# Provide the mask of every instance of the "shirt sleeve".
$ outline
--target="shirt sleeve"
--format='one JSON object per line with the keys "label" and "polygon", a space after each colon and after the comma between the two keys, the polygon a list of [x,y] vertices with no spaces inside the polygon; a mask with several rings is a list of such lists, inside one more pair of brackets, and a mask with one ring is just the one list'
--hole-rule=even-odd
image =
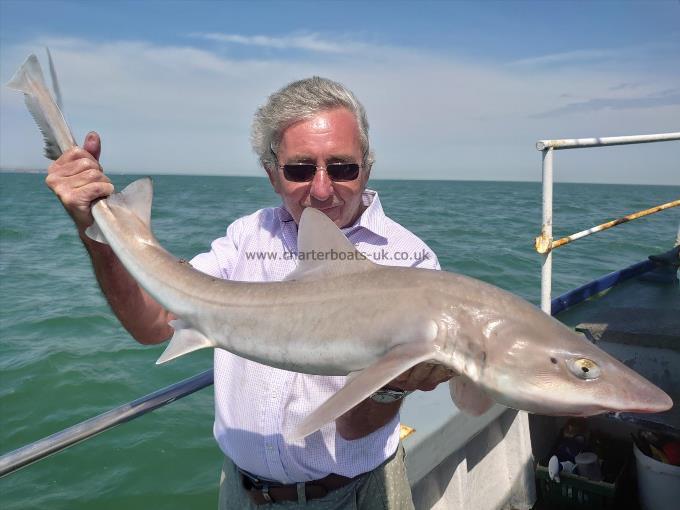
{"label": "shirt sleeve", "polygon": [[238,220],[227,227],[226,236],[214,240],[211,244],[211,250],[197,255],[189,262],[196,269],[204,273],[217,278],[225,279],[229,279],[238,256],[238,245],[239,233],[241,229]]}

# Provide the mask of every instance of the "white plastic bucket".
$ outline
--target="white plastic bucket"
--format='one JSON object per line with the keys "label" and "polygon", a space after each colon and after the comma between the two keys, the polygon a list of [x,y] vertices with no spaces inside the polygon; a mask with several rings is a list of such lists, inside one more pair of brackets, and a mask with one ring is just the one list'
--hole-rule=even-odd
{"label": "white plastic bucket", "polygon": [[637,470],[639,500],[643,510],[677,510],[680,499],[680,467],[663,463],[645,455],[633,444]]}

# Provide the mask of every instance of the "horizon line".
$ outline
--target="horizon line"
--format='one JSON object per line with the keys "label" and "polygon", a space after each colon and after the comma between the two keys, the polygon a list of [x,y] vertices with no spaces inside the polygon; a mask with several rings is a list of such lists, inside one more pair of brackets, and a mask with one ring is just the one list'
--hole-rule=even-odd
{"label": "horizon line", "polygon": [[[432,178],[402,178],[377,177],[369,178],[368,182],[375,181],[400,181],[411,182],[415,181],[432,182],[486,182],[509,183],[526,183],[541,184],[542,180],[479,179],[456,178],[454,179]],[[128,173],[116,171],[108,171],[106,175],[127,176],[152,176],[175,177],[186,177],[190,176],[199,177],[235,177],[261,179],[267,179],[266,175],[223,174],[191,173],[162,173],[140,172],[132,172]],[[655,184],[636,182],[598,182],[568,181],[554,180],[553,184],[609,185],[632,186],[655,186],[659,187],[666,186],[680,187],[680,182],[676,184],[670,183]],[[46,169],[37,169],[33,168],[21,169],[11,169],[0,167],[0,174],[47,174]]]}

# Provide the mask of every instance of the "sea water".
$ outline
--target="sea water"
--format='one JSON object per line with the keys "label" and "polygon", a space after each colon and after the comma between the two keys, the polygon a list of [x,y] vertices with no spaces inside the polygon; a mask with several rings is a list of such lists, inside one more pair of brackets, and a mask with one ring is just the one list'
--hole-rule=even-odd
{"label": "sea water", "polygon": [[[99,291],[86,254],[68,216],[44,183],[44,175],[3,173],[0,178],[0,451],[4,453],[211,367],[212,351],[197,352],[168,365],[154,366],[163,346],[139,346],[119,324]],[[0,479],[0,506],[4,509],[150,509],[216,508],[221,455],[212,437],[213,396],[211,387]],[[541,184],[532,182],[403,181],[372,181],[387,214],[423,239],[435,251],[444,269],[462,273],[501,286],[537,304],[540,296],[540,257],[532,248],[541,226]],[[161,244],[178,257],[189,258],[210,248],[210,241],[223,235],[229,222],[262,207],[280,204],[266,178],[230,177],[155,176],[152,227]],[[576,242],[554,253],[553,296],[673,246],[680,221],[679,207]],[[566,235],[641,209],[680,198],[680,187],[573,184],[555,185],[555,238]],[[111,176],[118,190],[136,177]]]}

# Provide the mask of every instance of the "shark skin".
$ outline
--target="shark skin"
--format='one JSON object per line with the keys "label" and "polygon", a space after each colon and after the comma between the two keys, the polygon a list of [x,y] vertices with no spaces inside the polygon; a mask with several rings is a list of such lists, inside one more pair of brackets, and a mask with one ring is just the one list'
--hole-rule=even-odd
{"label": "shark skin", "polygon": [[668,409],[673,404],[666,394],[632,370],[529,303],[505,290],[468,277],[443,271],[377,265],[362,256],[327,216],[311,207],[304,211],[299,225],[298,248],[300,253],[326,253],[331,261],[303,259],[283,282],[256,283],[232,282],[206,276],[164,250],[154,238],[149,226],[152,181],[143,179],[92,207],[98,229],[133,277],[158,302],[181,319],[174,322],[175,333],[158,364],[205,347],[220,347],[245,358],[282,369],[320,375],[342,375],[361,371],[344,388],[302,422],[289,436],[299,439],[341,415],[409,368],[424,361],[442,364],[458,373],[451,385],[453,399],[462,410],[479,415],[495,403],[540,414],[587,416],[610,411],[654,412]]}
{"label": "shark skin", "polygon": [[[203,274],[165,250],[154,237],[150,226],[152,195],[151,179],[140,179],[119,192],[95,203],[91,210],[96,223],[86,231],[91,238],[109,244],[133,278],[160,304],[180,319],[173,321],[174,335],[157,363],[162,363],[202,348],[219,347],[251,360],[286,370],[321,375],[358,374],[302,422],[284,433],[291,439],[303,438],[341,415],[406,370],[423,361],[442,364],[458,373],[450,382],[451,395],[459,409],[478,416],[495,403],[539,414],[586,416],[612,411],[661,412],[673,406],[671,398],[631,369],[524,300],[497,287],[459,274],[422,269],[381,266],[366,260],[322,212],[307,207],[299,223],[298,248],[300,253],[324,253],[327,260],[304,259],[283,282],[254,283],[225,281]],[[30,57],[10,84],[27,94],[27,102],[45,137],[47,146],[67,150],[73,139],[60,111],[49,94],[31,95],[35,84],[42,81],[36,74],[37,59]]]}

